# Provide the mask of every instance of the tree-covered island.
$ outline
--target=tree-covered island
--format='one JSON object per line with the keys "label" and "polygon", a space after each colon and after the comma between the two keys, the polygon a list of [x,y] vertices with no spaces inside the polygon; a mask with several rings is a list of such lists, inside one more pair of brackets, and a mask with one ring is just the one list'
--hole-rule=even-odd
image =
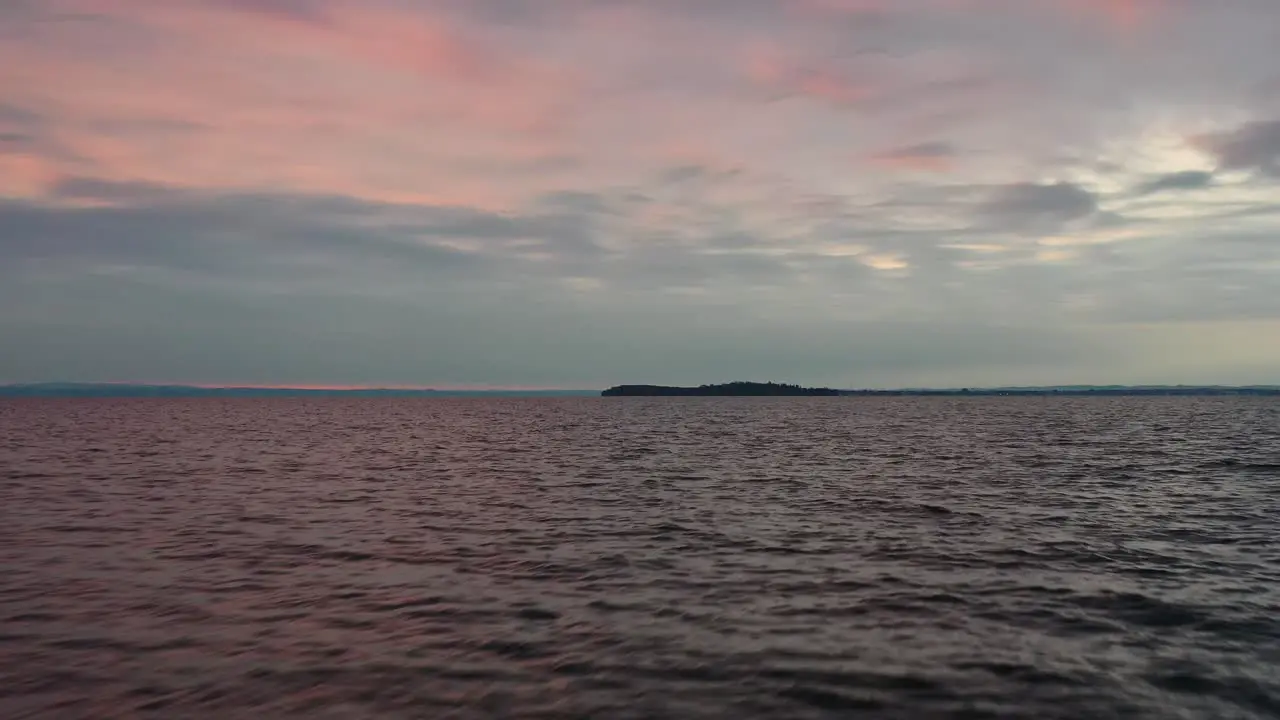
{"label": "tree-covered island", "polygon": [[630,396],[635,397],[668,396],[747,396],[837,396],[841,394],[839,390],[828,388],[808,388],[792,384],[737,381],[721,384],[709,384],[696,387],[681,387],[650,385],[619,385],[603,391],[601,396],[610,397]]}

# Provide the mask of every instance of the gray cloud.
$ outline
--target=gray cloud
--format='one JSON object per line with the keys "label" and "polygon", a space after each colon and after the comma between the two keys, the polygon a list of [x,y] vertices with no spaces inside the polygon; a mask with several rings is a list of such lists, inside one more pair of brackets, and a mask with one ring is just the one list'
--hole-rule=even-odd
{"label": "gray cloud", "polygon": [[1149,194],[1166,191],[1202,189],[1212,185],[1214,178],[1214,173],[1203,171],[1185,171],[1169,174],[1154,178],[1142,184],[1135,191],[1140,194]]}
{"label": "gray cloud", "polygon": [[[812,225],[798,232],[790,249],[735,224],[728,209],[707,209],[707,218],[662,237],[637,236],[625,194],[563,192],[544,197],[520,213],[498,214],[470,208],[383,204],[338,197],[275,195],[210,195],[135,184],[67,181],[62,197],[109,202],[88,207],[12,201],[0,205],[0,329],[14,349],[0,363],[0,379],[155,379],[211,382],[484,383],[598,385],[616,382],[702,382],[734,377],[784,378],[844,385],[964,384],[1142,379],[1140,347],[1114,341],[1107,324],[1212,317],[1280,318],[1275,282],[1259,268],[1278,259],[1275,248],[1242,239],[1236,252],[1197,241],[1158,261],[1121,248],[1084,247],[1076,264],[1043,265],[1031,261],[1032,249],[1008,249],[997,268],[976,276],[962,264],[975,255],[947,245],[957,234],[884,229],[884,209],[837,202],[797,205]],[[999,217],[1081,217],[1094,206],[1057,185],[999,191]],[[839,249],[853,237],[871,253],[896,253],[910,265],[905,274],[887,275]],[[1085,313],[1064,307],[1070,298],[1093,298]]]}
{"label": "gray cloud", "polygon": [[1230,132],[1207,136],[1203,141],[1217,159],[1221,168],[1227,170],[1255,170],[1274,177],[1280,177],[1280,120],[1250,123]]}
{"label": "gray cloud", "polygon": [[105,181],[100,179],[76,177],[63,177],[58,180],[49,192],[50,197],[61,200],[86,200],[133,203],[152,203],[181,197],[182,193],[175,189],[150,183]]}
{"label": "gray cloud", "polygon": [[304,22],[320,22],[324,17],[328,3],[324,0],[203,0],[212,5],[217,5],[230,9],[276,17],[285,20]]}
{"label": "gray cloud", "polygon": [[[105,267],[184,271],[229,278],[241,283],[257,279],[267,284],[288,272],[303,280],[323,282],[359,268],[375,268],[403,279],[409,274],[438,281],[452,277],[464,266],[475,276],[504,265],[518,264],[518,258],[503,254],[513,241],[526,240],[566,258],[594,249],[582,230],[575,227],[575,216],[540,214],[516,218],[465,208],[385,205],[344,198],[253,195],[202,195],[144,184],[75,180],[59,184],[59,197],[111,201],[114,205],[81,207],[17,202],[0,203],[0,254],[11,260],[0,272],[19,273],[35,264],[91,271]],[[454,241],[481,241],[481,246],[463,249],[450,244]]]}
{"label": "gray cloud", "polygon": [[890,160],[945,160],[955,157],[958,153],[957,149],[950,143],[937,141],[916,144],[892,149],[876,156],[878,158]]}
{"label": "gray cloud", "polygon": [[40,123],[41,118],[39,114],[19,106],[6,103],[0,103],[0,127],[5,127],[23,129],[28,129]]}
{"label": "gray cloud", "polygon": [[0,132],[0,149],[4,146],[25,146],[33,143],[34,139],[31,135],[15,132]]}
{"label": "gray cloud", "polygon": [[18,106],[4,103],[0,103],[0,154],[4,154],[7,149],[27,150],[38,148],[40,137],[39,131],[43,121],[39,114]]}
{"label": "gray cloud", "polygon": [[1014,184],[998,189],[980,207],[980,214],[997,225],[1015,229],[1027,229],[1041,227],[1052,227],[1091,216],[1098,211],[1097,199],[1092,193],[1072,183],[1060,182],[1055,184]]}

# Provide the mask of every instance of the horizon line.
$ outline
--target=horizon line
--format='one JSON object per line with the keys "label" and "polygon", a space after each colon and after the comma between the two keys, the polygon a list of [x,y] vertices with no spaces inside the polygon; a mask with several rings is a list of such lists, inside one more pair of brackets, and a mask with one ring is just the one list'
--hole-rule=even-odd
{"label": "horizon line", "polygon": [[[485,392],[491,393],[514,392],[601,392],[608,387],[573,386],[496,385],[492,384],[438,385],[385,384],[223,383],[131,381],[89,381],[58,380],[54,381],[22,381],[0,382],[0,388],[68,385],[110,387],[170,387],[212,390],[312,391],[323,392],[362,392],[381,391],[404,392]],[[1280,381],[1273,383],[1086,383],[987,385],[924,386],[919,385],[885,386],[799,386],[858,392],[864,391],[879,392],[1026,390],[1068,388],[1274,388],[1280,387]],[[702,385],[719,385],[728,383],[703,383],[699,385],[658,385],[650,383],[624,383],[611,386],[698,387]]]}
{"label": "horizon line", "polygon": [[221,389],[272,390],[359,391],[391,390],[396,391],[498,392],[508,391],[517,392],[544,392],[596,390],[603,388],[581,387],[560,387],[474,384],[468,385],[359,384],[291,383],[223,383],[144,381],[95,381],[55,380],[51,381],[21,381],[0,383],[0,387],[55,385],[121,386],[128,387],[178,387],[215,390]]}

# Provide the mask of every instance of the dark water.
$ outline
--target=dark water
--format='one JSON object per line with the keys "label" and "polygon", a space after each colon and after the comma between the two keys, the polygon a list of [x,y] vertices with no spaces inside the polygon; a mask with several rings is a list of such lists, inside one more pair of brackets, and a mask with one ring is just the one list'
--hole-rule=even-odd
{"label": "dark water", "polygon": [[1,717],[330,718],[1264,718],[1280,716],[1280,403],[1265,399],[820,399],[350,400],[112,400],[0,402],[0,707]]}

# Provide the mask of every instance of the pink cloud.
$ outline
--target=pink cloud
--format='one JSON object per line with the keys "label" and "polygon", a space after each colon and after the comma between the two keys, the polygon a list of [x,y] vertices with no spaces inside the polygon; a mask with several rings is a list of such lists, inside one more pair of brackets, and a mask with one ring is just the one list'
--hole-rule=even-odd
{"label": "pink cloud", "polygon": [[826,16],[851,16],[863,15],[872,16],[892,12],[895,4],[890,0],[792,0],[790,8],[798,13],[821,19]]}
{"label": "pink cloud", "polygon": [[[519,55],[439,16],[346,5],[312,18],[277,11],[279,2],[180,4],[135,0],[84,0],[67,8],[104,14],[110,22],[42,26],[48,36],[0,46],[0,93],[50,118],[43,131],[68,150],[62,159],[45,158],[42,173],[22,172],[26,179],[62,174],[213,188],[283,187],[305,192],[338,193],[383,200],[463,203],[490,207],[509,203],[511,190],[488,178],[468,177],[457,168],[469,162],[505,162],[513,168],[564,153],[565,109],[577,95],[574,74],[542,59]],[[81,48],[111,42],[121,28],[147,42],[91,57]],[[26,193],[37,179],[23,180]]]}
{"label": "pink cloud", "polygon": [[749,79],[759,87],[771,93],[783,96],[800,96],[820,100],[837,105],[849,106],[867,101],[875,96],[877,89],[875,85],[831,64],[806,64],[788,56],[779,48],[766,46],[749,50],[746,57],[744,72]]}
{"label": "pink cloud", "polygon": [[448,92],[452,112],[513,131],[543,129],[553,122],[559,99],[575,91],[576,78],[572,70],[508,49],[440,13],[391,9],[374,3],[335,3],[323,6],[314,16],[279,12],[280,0],[264,3],[260,0],[223,1],[202,9],[188,5],[165,4],[147,12],[147,19],[183,36],[198,38],[212,48],[233,42],[282,61],[327,63],[346,62],[372,70],[415,78],[431,84],[419,92]]}
{"label": "pink cloud", "polygon": [[[1125,29],[1155,18],[1169,6],[1166,0],[788,0],[740,13],[711,11],[712,4],[558,1],[538,4],[530,24],[480,22],[476,3],[459,0],[424,2],[269,0],[49,0],[65,10],[108,18],[106,22],[47,23],[30,38],[0,43],[0,94],[49,117],[45,131],[65,153],[13,161],[9,184],[29,194],[61,174],[220,189],[273,188],[393,201],[468,204],[501,210],[563,186],[602,187],[644,184],[672,165],[745,168],[743,176],[821,183],[824,176],[871,185],[876,177],[848,178],[850,156],[905,173],[954,170],[954,157],[920,152],[876,152],[905,138],[939,136],[1018,152],[1019,136],[1058,142],[1058,126],[1034,99],[1053,92],[1024,82],[1005,63],[1019,48],[969,46],[935,30],[954,20],[958,37],[991,19],[1015,23],[1020,30],[1072,13],[1106,28]],[[879,55],[848,52],[863,24],[860,15],[886,24],[866,31],[866,41],[875,45],[919,28],[931,44]]]}
{"label": "pink cloud", "polygon": [[1081,13],[1101,20],[1111,29],[1123,32],[1131,32],[1148,27],[1168,10],[1167,0],[1059,0],[1063,9],[1069,12]]}
{"label": "pink cloud", "polygon": [[893,170],[911,172],[923,172],[938,173],[953,170],[956,152],[948,143],[930,142],[899,148],[889,151],[872,155],[869,159],[875,164]]}
{"label": "pink cloud", "polygon": [[56,166],[47,159],[30,153],[8,153],[0,152],[0,197],[35,198],[43,196],[56,182],[59,176]]}

